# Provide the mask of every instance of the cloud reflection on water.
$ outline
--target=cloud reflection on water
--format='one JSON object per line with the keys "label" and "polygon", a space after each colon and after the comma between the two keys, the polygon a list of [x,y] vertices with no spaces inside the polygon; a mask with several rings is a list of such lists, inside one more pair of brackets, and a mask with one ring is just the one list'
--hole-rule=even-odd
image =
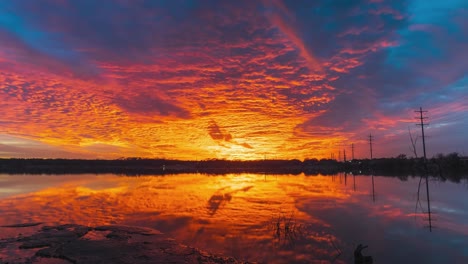
{"label": "cloud reflection on water", "polygon": [[[375,177],[376,202],[372,200],[371,178],[366,176],[330,176],[280,175],[259,175],[249,174],[214,176],[190,174],[168,176],[120,177],[112,175],[50,176],[6,176],[11,186],[31,185],[36,183],[43,187],[37,189],[25,188],[23,193],[0,196],[1,225],[22,222],[44,222],[48,224],[75,223],[88,225],[117,224],[136,225],[155,228],[183,242],[209,251],[218,252],[244,259],[281,263],[294,261],[305,262],[315,260],[332,261],[342,251],[335,263],[345,263],[351,261],[352,251],[358,243],[369,244],[366,254],[372,254],[379,263],[397,263],[408,258],[429,263],[440,259],[425,252],[435,246],[443,251],[438,258],[450,258],[455,261],[468,259],[468,254],[460,250],[460,246],[467,246],[468,229],[463,225],[468,207],[465,202],[456,203],[456,209],[450,210],[452,203],[443,197],[463,195],[466,191],[451,183],[433,185],[434,208],[448,208],[440,211],[436,232],[430,233],[423,228],[424,223],[421,216],[415,214],[414,210],[416,179],[403,182],[395,178]],[[275,236],[275,223],[281,218],[291,219],[301,226],[291,243],[285,243]],[[7,235],[2,229],[2,237]]]}

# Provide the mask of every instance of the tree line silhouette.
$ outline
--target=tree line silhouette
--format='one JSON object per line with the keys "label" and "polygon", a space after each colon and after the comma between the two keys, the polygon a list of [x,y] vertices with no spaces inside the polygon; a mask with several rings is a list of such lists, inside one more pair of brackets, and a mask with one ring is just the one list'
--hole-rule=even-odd
{"label": "tree line silhouette", "polygon": [[[151,174],[158,175],[184,173],[204,173],[211,174],[244,173],[287,174],[335,174],[341,172],[348,172],[356,174],[371,174],[400,176],[405,175],[421,175],[424,171],[424,160],[420,158],[409,158],[402,154],[394,158],[359,159],[343,162],[331,159],[306,159],[302,161],[297,159],[285,160],[258,160],[248,161],[213,159],[198,161],[135,158],[124,158],[113,160],[54,159],[20,159],[16,158],[6,159],[0,159],[0,173],[17,174],[68,174],[91,173],[110,173],[128,175],[140,175]],[[439,154],[428,160],[427,166],[431,175],[458,181],[463,178],[468,178],[468,159],[460,156],[457,152],[445,155]]]}

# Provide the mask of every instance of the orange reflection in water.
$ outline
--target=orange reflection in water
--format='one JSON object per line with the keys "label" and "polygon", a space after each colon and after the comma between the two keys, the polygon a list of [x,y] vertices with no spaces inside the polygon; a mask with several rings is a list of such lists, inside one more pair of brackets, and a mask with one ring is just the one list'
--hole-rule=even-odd
{"label": "orange reflection in water", "polygon": [[[53,186],[36,191],[7,197],[0,201],[0,210],[2,214],[0,225],[12,224],[20,222],[44,222],[48,224],[75,223],[87,225],[118,224],[139,225],[158,229],[183,242],[208,250],[247,259],[258,259],[270,262],[293,258],[309,258],[330,259],[336,253],[329,240],[337,240],[332,234],[326,232],[329,225],[318,218],[295,208],[305,194],[310,198],[316,197],[336,202],[351,196],[333,187],[336,183],[321,177],[255,175],[251,174],[216,176],[188,174],[170,176],[118,177],[110,175],[96,177],[70,178],[65,182],[58,182]],[[304,245],[304,253],[298,254],[299,241],[307,241],[307,249]],[[311,231],[311,226],[320,231]],[[324,204],[318,203],[317,206],[328,206]],[[313,245],[314,255],[310,250]],[[288,228],[290,234],[285,234]]]}
{"label": "orange reflection in water", "polygon": [[[413,237],[426,236],[427,232],[418,226],[420,222],[414,221],[414,201],[402,199],[411,194],[414,186],[394,178],[375,177],[374,196],[370,176],[354,177],[350,175],[323,176],[242,174],[217,175],[181,174],[179,175],[132,177],[109,175],[48,176],[0,176],[3,183],[9,182],[11,190],[17,190],[16,194],[0,195],[0,225],[30,222],[43,222],[47,224],[78,223],[86,225],[117,224],[136,225],[157,229],[182,242],[202,249],[243,259],[273,263],[326,261],[324,262],[346,263],[352,261],[352,251],[358,243],[368,243],[374,254],[392,259],[388,252],[401,247],[401,241],[392,244],[381,238],[405,238],[409,246],[416,245],[424,249]],[[460,226],[460,222],[446,225],[445,221],[438,221],[439,227],[453,230],[457,227],[459,234],[468,234],[467,229]],[[28,233],[40,227],[26,229],[10,229],[2,228],[0,238],[13,235],[17,232]],[[48,187],[33,187],[45,182]],[[442,208],[440,204],[435,203],[434,207]],[[406,233],[415,235],[405,237]],[[22,193],[20,186],[25,186]]]}

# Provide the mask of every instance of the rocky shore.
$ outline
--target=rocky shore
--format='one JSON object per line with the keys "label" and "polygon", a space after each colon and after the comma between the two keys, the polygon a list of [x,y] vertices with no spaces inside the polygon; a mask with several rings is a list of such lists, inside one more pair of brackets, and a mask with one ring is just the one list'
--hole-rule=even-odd
{"label": "rocky shore", "polygon": [[[43,226],[38,232],[31,235],[4,239],[0,239],[0,264],[24,263],[22,264],[37,263],[41,264],[46,263],[84,263],[88,264],[101,263],[141,264],[146,263],[249,263],[239,261],[233,258],[211,254],[192,247],[181,244],[154,229],[139,227],[116,225],[109,225],[93,227],[73,224],[54,226]],[[19,225],[5,226],[0,228],[20,228],[28,225],[20,224]]]}

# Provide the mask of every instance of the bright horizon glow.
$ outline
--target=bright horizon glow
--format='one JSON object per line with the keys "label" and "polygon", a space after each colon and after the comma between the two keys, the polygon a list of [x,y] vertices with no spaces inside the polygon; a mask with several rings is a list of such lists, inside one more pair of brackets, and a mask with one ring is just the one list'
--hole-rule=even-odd
{"label": "bright horizon glow", "polygon": [[[370,157],[367,136],[371,133],[375,136],[374,157],[388,157],[403,154],[411,155],[408,127],[415,137],[422,132],[415,126],[414,111],[422,107],[428,111],[427,146],[428,155],[455,152],[468,155],[468,95],[467,10],[463,1],[451,1],[429,14],[419,0],[395,1],[362,0],[344,5],[321,1],[239,1],[233,2],[189,0],[174,4],[158,1],[142,6],[132,3],[45,0],[40,2],[0,2],[0,158],[16,157],[109,159],[131,157],[197,160],[216,158],[242,160],[275,159],[338,158],[344,149],[351,158],[351,143],[357,159]],[[420,138],[417,143],[420,155],[422,148]]]}

